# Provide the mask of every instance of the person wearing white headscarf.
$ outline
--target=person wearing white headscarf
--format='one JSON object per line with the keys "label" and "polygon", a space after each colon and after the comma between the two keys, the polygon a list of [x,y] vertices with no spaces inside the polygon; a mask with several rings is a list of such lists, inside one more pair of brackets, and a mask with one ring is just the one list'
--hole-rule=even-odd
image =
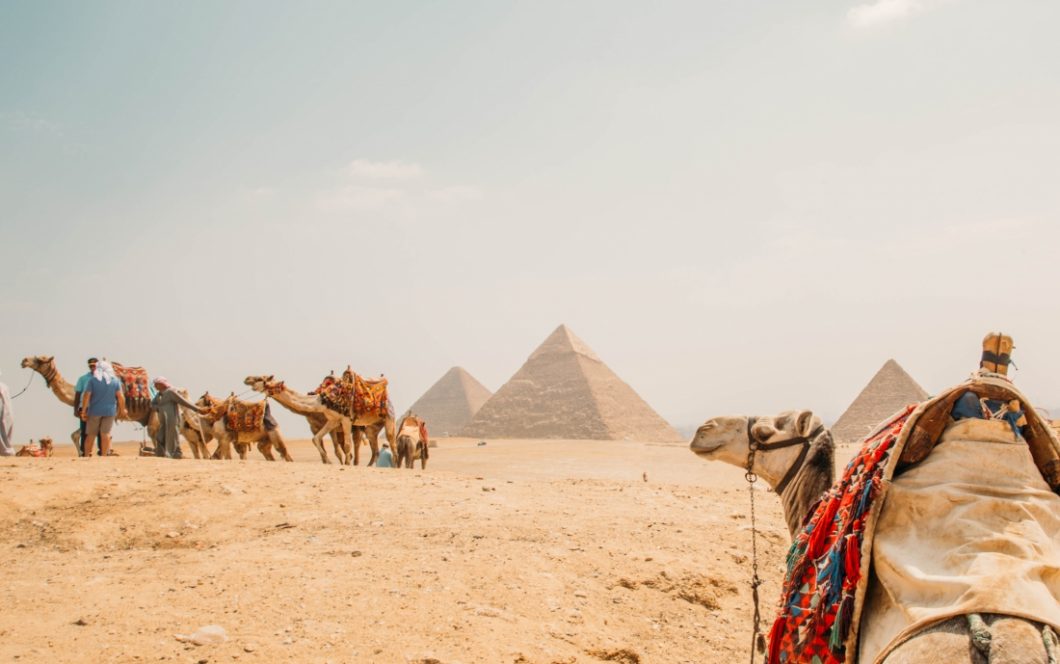
{"label": "person wearing white headscarf", "polygon": [[101,359],[97,364],[92,377],[86,386],[82,399],[81,417],[86,420],[86,440],[91,441],[99,434],[102,442],[100,456],[108,456],[110,451],[111,436],[110,432],[115,420],[128,418],[121,381],[118,380],[110,363]]}
{"label": "person wearing white headscarf", "polygon": [[178,432],[179,424],[179,406],[184,406],[197,413],[204,412],[200,408],[183,397],[171,384],[166,378],[159,376],[154,379],[153,384],[156,390],[156,396],[152,399],[151,408],[159,414],[160,424],[154,436],[156,456],[178,459],[182,458]]}
{"label": "person wearing white headscarf", "polygon": [[13,456],[15,453],[12,437],[13,433],[13,416],[11,406],[11,400],[8,388],[4,383],[0,382],[0,456]]}

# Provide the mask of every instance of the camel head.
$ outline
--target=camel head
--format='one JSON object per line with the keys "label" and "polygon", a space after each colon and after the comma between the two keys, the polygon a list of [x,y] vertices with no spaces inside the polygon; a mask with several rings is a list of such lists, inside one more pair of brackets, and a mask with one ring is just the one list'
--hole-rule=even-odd
{"label": "camel head", "polygon": [[[790,532],[794,535],[814,502],[832,484],[834,472],[834,446],[830,432],[811,411],[784,411],[775,416],[752,418],[741,416],[720,417],[709,420],[698,429],[690,445],[690,450],[705,459],[723,461],[746,471],[751,437],[760,445],[778,445],[776,449],[760,449],[756,452],[752,471],[761,477],[780,494]],[[795,442],[789,446],[781,446],[786,442]]]}
{"label": "camel head", "polygon": [[[705,459],[722,461],[745,469],[749,451],[749,434],[760,443],[775,442],[810,436],[822,421],[810,411],[785,411],[771,417],[757,417],[748,432],[749,417],[743,416],[726,416],[713,418],[707,421],[699,428],[690,444],[691,451]],[[772,451],[761,451],[756,454],[755,471],[769,481],[773,475],[778,483],[797,456],[798,450],[793,447]]]}
{"label": "camel head", "polygon": [[49,368],[54,368],[54,356],[33,356],[24,358],[21,363],[21,368],[29,368],[43,374],[47,372]]}
{"label": "camel head", "polygon": [[244,384],[251,387],[255,391],[264,393],[269,386],[275,383],[273,375],[268,375],[256,376],[252,375],[245,378]]}

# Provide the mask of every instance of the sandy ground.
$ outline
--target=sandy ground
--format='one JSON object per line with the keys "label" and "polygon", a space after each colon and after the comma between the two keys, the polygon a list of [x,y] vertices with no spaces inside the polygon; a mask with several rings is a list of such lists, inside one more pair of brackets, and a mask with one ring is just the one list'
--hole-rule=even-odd
{"label": "sandy ground", "polygon": [[[475,441],[448,438],[433,450],[426,472],[322,465],[306,440],[293,444],[296,463],[266,463],[257,454],[245,463],[135,458],[135,446],[119,446],[122,456],[108,459],[22,458],[0,460],[0,607],[0,661],[39,662],[495,662],[731,662],[747,658],[751,626],[748,496],[741,470],[696,458],[686,446],[598,441]],[[764,628],[771,622],[788,541],[777,497],[761,490],[758,501]],[[225,628],[228,642],[197,647],[175,638],[212,623]]]}

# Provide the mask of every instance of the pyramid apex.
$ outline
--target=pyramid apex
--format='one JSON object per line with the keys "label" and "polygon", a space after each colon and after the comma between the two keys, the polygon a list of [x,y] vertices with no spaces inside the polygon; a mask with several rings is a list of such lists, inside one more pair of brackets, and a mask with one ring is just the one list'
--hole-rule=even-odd
{"label": "pyramid apex", "polygon": [[575,335],[571,329],[565,324],[560,324],[540,345],[531,355],[529,359],[533,359],[542,355],[553,353],[575,353],[600,363],[600,359],[588,345]]}

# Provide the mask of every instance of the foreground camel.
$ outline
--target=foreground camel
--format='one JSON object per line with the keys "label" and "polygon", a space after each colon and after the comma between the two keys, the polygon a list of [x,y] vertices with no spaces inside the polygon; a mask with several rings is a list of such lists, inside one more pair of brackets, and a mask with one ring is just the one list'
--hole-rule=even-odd
{"label": "foreground camel", "polygon": [[[251,444],[256,444],[259,451],[268,461],[276,461],[271,449],[275,446],[285,461],[293,461],[278,427],[270,430],[262,426],[252,431],[233,431],[227,427],[225,416],[231,404],[235,399],[234,394],[223,400],[215,398],[207,392],[195,404],[206,411],[201,417],[189,410],[181,409],[185,419],[184,433],[190,444],[193,437],[198,441],[194,445],[201,441],[202,458],[207,458],[205,442],[211,437],[218,439],[218,446],[212,457],[216,459],[232,459],[231,447],[233,443],[241,460],[245,460]],[[198,417],[198,421],[193,421],[192,417]]]}
{"label": "foreground camel", "polygon": [[[74,407],[75,386],[66,381],[56,368],[53,356],[34,356],[24,358],[21,363],[22,368],[29,368],[40,374],[45,379],[46,384],[60,401],[70,407]],[[158,416],[147,406],[140,406],[129,403],[128,408],[128,421],[135,422],[146,428],[149,435],[153,439],[159,425]],[[78,429],[71,434],[71,439],[76,446],[79,442],[80,430]]]}
{"label": "foreground camel", "polygon": [[44,437],[40,439],[39,443],[35,443],[31,440],[28,445],[23,445],[14,456],[21,457],[35,457],[40,458],[53,456],[53,442],[51,438]]}
{"label": "foreground camel", "polygon": [[[800,529],[820,495],[832,485],[834,474],[834,445],[830,432],[821,425],[820,419],[808,411],[785,411],[774,417],[751,418],[740,416],[713,418],[700,427],[690,445],[691,451],[705,459],[722,461],[746,470],[751,436],[760,444],[770,444],[805,438],[806,444],[756,452],[752,470],[776,491],[782,503],[789,532],[794,536]],[[1037,622],[1011,616],[988,614],[972,614],[955,617],[932,624],[893,649],[882,661],[886,664],[944,663],[951,664],[1043,664],[1056,662],[1056,644],[1050,629]],[[862,652],[858,661],[862,664],[875,661],[873,653]],[[862,634],[866,633],[865,623],[875,618],[867,609],[862,615]],[[870,582],[869,596],[876,590],[877,582],[874,576]]]}

